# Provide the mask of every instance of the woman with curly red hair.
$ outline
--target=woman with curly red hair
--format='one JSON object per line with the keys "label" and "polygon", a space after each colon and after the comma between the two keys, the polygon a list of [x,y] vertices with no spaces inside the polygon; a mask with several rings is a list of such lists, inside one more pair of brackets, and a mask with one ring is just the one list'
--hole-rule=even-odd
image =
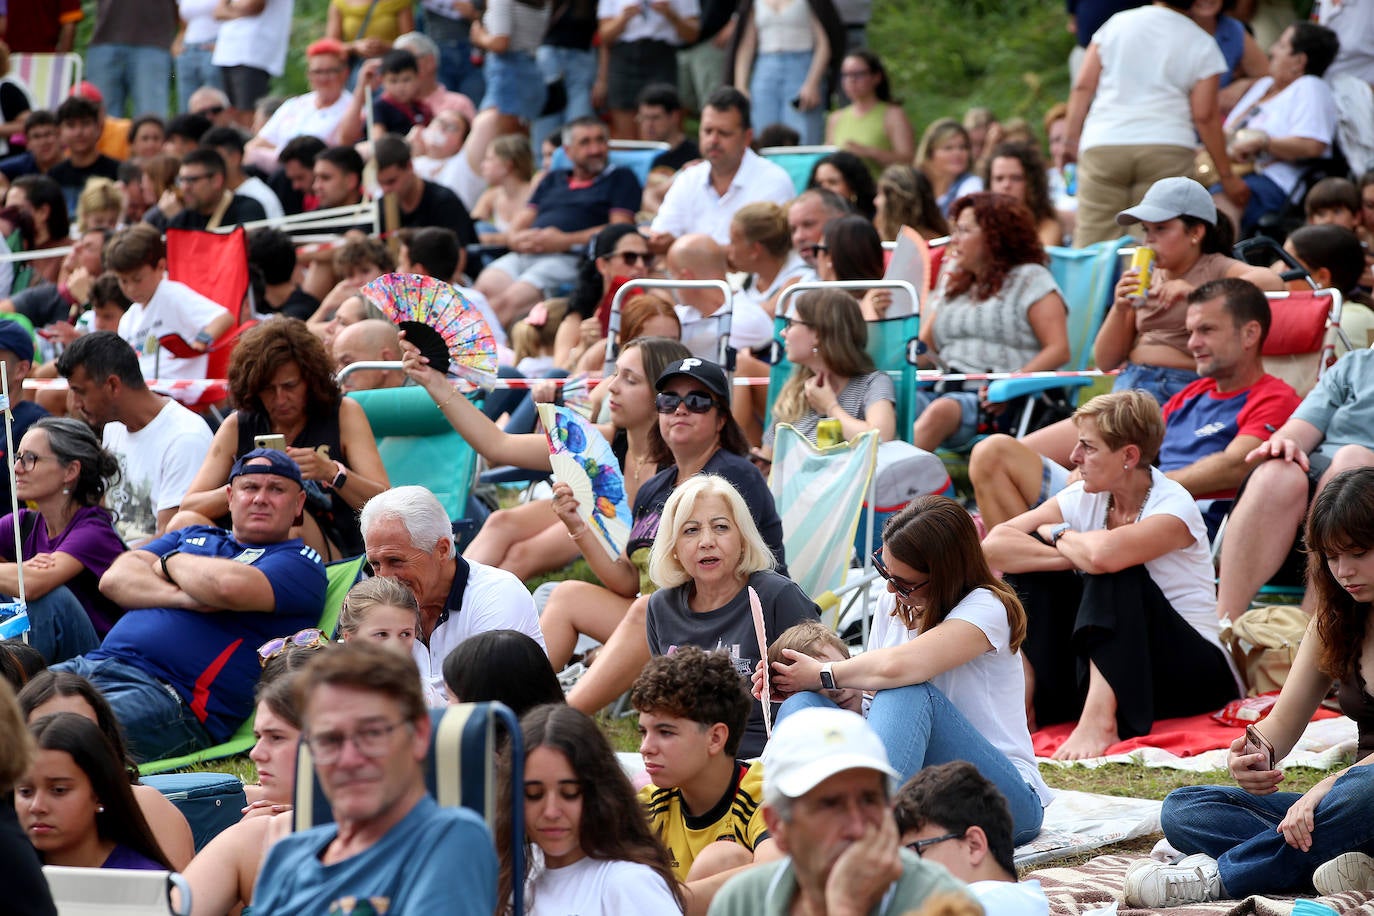
{"label": "woman with curly red hair", "polygon": [[[922,322],[921,339],[931,350],[929,362],[951,372],[990,372],[1057,370],[1070,356],[1066,318],[1068,308],[1048,268],[1033,216],[1025,206],[1007,195],[979,191],[956,200],[951,210],[951,241],[946,258],[948,267],[928,307],[929,317]],[[979,429],[980,413],[996,417],[1004,406],[987,404],[985,384],[951,382],[918,393],[923,408],[914,425],[912,443],[930,451],[943,444],[954,449],[968,444]]]}

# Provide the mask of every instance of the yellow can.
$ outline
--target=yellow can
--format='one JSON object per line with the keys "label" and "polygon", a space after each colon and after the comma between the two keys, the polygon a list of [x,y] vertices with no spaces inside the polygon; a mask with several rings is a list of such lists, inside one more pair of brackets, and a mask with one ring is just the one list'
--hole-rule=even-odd
{"label": "yellow can", "polygon": [[843,444],[841,421],[831,418],[819,420],[817,425],[816,434],[818,448],[827,448]]}
{"label": "yellow can", "polygon": [[1137,307],[1143,304],[1148,294],[1152,278],[1155,251],[1143,246],[1137,246],[1134,251],[1131,261],[1131,267],[1139,271],[1139,288],[1136,294],[1131,297]]}

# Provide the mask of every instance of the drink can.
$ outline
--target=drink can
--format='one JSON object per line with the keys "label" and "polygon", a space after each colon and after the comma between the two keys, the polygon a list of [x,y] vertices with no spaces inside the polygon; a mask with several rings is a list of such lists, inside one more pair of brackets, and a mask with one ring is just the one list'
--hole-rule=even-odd
{"label": "drink can", "polygon": [[1148,294],[1152,277],[1155,254],[1152,249],[1141,246],[1137,246],[1132,256],[1131,267],[1139,271],[1139,290],[1132,298],[1137,306],[1143,304]]}
{"label": "drink can", "polygon": [[843,444],[841,421],[831,418],[819,420],[816,431],[818,448],[827,448]]}

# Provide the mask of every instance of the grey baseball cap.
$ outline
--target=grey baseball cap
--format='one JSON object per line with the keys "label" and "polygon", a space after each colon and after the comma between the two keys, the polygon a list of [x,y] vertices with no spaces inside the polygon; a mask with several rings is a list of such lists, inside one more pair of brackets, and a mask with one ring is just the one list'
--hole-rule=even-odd
{"label": "grey baseball cap", "polygon": [[1211,196],[1205,188],[1195,180],[1185,177],[1172,177],[1159,180],[1152,185],[1138,205],[1120,212],[1115,219],[1118,224],[1124,226],[1140,222],[1162,222],[1182,216],[1192,216],[1215,226],[1217,218],[1216,206]]}

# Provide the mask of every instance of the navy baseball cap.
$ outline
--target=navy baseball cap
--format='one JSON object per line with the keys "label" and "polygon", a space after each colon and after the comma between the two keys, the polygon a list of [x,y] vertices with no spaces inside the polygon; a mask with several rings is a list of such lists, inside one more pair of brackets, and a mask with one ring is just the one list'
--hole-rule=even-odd
{"label": "navy baseball cap", "polygon": [[[268,474],[286,478],[303,487],[303,480],[298,465],[283,452],[265,448],[256,448],[241,456],[233,465],[229,477],[231,482],[237,477],[247,474]],[[258,459],[267,459],[267,463],[250,463]]]}
{"label": "navy baseball cap", "polygon": [[32,335],[19,322],[11,320],[0,320],[0,349],[12,352],[20,361],[32,361],[35,353]]}
{"label": "navy baseball cap", "polygon": [[694,357],[688,357],[672,363],[661,373],[656,382],[656,390],[663,391],[670,379],[676,376],[687,376],[700,382],[718,397],[729,400],[729,385],[724,370],[716,363]]}

